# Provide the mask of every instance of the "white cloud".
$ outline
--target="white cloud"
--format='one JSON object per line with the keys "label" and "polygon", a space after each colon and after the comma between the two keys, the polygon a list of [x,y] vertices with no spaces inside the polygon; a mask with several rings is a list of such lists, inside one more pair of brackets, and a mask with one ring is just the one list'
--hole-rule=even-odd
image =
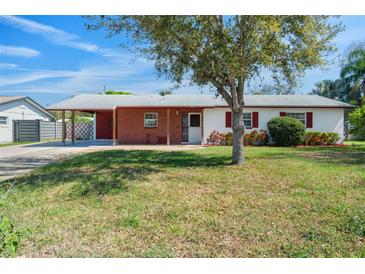
{"label": "white cloud", "polygon": [[0,21],[15,28],[17,28],[25,32],[35,34],[39,34],[52,43],[78,49],[89,52],[97,52],[100,50],[97,45],[90,43],[82,42],[78,36],[50,26],[46,25],[33,21],[19,17],[15,16],[1,16]]}
{"label": "white cloud", "polygon": [[7,63],[0,63],[0,69],[14,69],[18,67],[18,66],[17,64]]}
{"label": "white cloud", "polygon": [[11,46],[0,45],[0,55],[5,55],[10,56],[21,57],[30,58],[39,56],[41,54],[39,51],[25,47]]}
{"label": "white cloud", "polygon": [[0,75],[0,87],[8,86],[21,85],[26,88],[28,83],[38,81],[37,83],[40,87],[44,84],[40,80],[46,81],[52,79],[52,83],[53,87],[48,86],[50,94],[56,88],[63,90],[67,89],[71,91],[88,89],[88,90],[105,85],[119,83],[120,86],[123,82],[126,82],[138,78],[145,79],[144,73],[149,70],[153,69],[152,64],[150,64],[136,60],[133,65],[129,64],[128,59],[128,55],[125,55],[125,58],[115,58],[103,63],[89,63],[85,64],[78,70],[40,70],[24,68],[13,68],[5,77],[5,74]]}

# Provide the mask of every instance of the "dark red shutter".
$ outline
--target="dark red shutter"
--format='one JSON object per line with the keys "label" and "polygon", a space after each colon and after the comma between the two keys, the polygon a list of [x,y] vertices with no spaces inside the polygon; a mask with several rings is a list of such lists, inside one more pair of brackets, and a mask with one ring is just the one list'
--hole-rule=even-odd
{"label": "dark red shutter", "polygon": [[308,128],[312,128],[313,126],[313,112],[307,112],[306,115],[306,127]]}
{"label": "dark red shutter", "polygon": [[280,112],[280,116],[286,116],[286,112]]}
{"label": "dark red shutter", "polygon": [[232,120],[231,112],[226,112],[226,127],[229,128],[231,127],[231,118]]}
{"label": "dark red shutter", "polygon": [[258,128],[259,126],[258,127],[259,122],[258,117],[258,112],[252,112],[252,127],[254,128]]}

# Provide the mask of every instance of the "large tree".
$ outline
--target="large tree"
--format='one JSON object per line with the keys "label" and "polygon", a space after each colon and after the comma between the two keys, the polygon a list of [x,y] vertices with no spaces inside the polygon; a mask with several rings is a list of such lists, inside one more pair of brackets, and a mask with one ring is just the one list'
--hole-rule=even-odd
{"label": "large tree", "polygon": [[301,76],[305,70],[325,65],[326,61],[325,55],[335,50],[332,39],[342,28],[340,24],[332,23],[327,16],[96,16],[88,17],[87,28],[94,30],[105,29],[109,38],[115,35],[123,34],[129,37],[124,45],[131,48],[154,62],[159,76],[164,75],[176,83],[181,83],[187,78],[194,84],[201,86],[209,85],[213,88],[217,96],[223,97],[232,111],[233,146],[232,159],[232,164],[243,164],[243,144],[244,124],[243,120],[245,84],[260,73],[264,68],[270,70],[275,78],[293,85],[297,77]]}

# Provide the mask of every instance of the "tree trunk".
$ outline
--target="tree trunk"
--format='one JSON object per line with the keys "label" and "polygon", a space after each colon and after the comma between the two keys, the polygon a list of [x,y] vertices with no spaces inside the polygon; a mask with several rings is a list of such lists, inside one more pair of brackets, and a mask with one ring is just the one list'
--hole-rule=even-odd
{"label": "tree trunk", "polygon": [[241,165],[243,165],[244,161],[243,139],[244,131],[243,110],[241,109],[241,110],[232,112],[233,125],[232,128],[233,132],[232,141],[232,164]]}

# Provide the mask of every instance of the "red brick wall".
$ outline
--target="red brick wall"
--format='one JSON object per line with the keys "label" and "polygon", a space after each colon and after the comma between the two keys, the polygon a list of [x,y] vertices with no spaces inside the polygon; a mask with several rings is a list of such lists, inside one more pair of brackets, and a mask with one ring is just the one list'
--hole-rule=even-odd
{"label": "red brick wall", "polygon": [[[117,128],[118,142],[120,144],[145,144],[149,142],[151,144],[158,144],[159,140],[159,137],[167,137],[167,113],[166,108],[117,108],[117,118],[118,124]],[[180,144],[182,136],[182,112],[201,112],[202,108],[170,108],[170,144]],[[144,128],[144,112],[158,112],[158,128]],[[178,111],[178,115],[176,115],[176,111]]]}

